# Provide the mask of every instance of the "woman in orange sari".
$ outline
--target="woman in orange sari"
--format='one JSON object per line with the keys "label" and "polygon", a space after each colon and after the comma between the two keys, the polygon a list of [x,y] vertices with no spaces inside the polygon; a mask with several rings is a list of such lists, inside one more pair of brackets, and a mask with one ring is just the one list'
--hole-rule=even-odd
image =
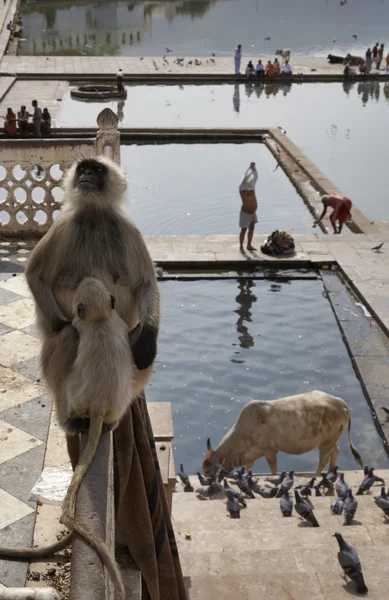
{"label": "woman in orange sari", "polygon": [[7,108],[7,113],[5,117],[4,128],[5,134],[10,137],[12,137],[16,136],[17,129],[16,122],[16,116],[15,114],[12,110],[12,108]]}

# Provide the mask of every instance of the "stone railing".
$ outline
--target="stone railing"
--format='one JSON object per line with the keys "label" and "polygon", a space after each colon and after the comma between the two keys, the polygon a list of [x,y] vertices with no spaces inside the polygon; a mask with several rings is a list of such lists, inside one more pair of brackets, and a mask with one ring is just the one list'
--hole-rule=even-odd
{"label": "stone railing", "polygon": [[71,139],[10,139],[0,142],[0,237],[39,237],[48,231],[60,208],[63,194],[61,182],[65,170],[80,156],[91,156],[102,153],[120,163],[120,135],[117,129],[118,121],[117,115],[107,108],[100,113],[97,119],[99,128],[96,139],[81,138]]}

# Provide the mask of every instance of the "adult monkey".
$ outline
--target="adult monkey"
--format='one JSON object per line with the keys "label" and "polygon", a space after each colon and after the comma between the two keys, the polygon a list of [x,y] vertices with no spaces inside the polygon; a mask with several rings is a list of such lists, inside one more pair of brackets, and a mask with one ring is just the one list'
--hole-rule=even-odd
{"label": "adult monkey", "polygon": [[[26,269],[26,277],[36,303],[37,324],[43,338],[43,346],[41,359],[43,373],[54,396],[59,423],[66,432],[69,452],[74,469],[78,460],[76,434],[88,427],[88,419],[73,418],[68,412],[65,382],[77,356],[78,334],[72,324],[74,296],[79,283],[86,277],[98,278],[116,299],[116,310],[130,330],[129,341],[136,369],[135,376],[136,387],[143,387],[147,383],[156,354],[160,314],[159,309],[159,293],[153,263],[141,234],[124,212],[124,195],[127,186],[124,172],[115,164],[103,156],[92,159],[84,159],[73,164],[64,180],[64,204],[61,214],[33,251]],[[64,540],[45,548],[0,548],[0,556],[20,558],[44,558],[66,547],[71,541],[71,533]]]}

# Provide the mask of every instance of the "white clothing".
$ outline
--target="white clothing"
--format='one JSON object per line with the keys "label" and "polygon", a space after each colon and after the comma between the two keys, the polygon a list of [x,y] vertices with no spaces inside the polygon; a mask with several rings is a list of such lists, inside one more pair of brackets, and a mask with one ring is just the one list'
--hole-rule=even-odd
{"label": "white clothing", "polygon": [[240,74],[240,67],[242,55],[242,51],[237,49],[236,47],[234,60],[235,66],[235,73],[236,75]]}
{"label": "white clothing", "polygon": [[116,75],[116,77],[124,78],[123,77],[123,73],[120,69]]}
{"label": "white clothing", "polygon": [[286,64],[282,66],[281,73],[290,74],[292,74],[292,68],[290,64],[288,63],[286,63]]}
{"label": "white clothing", "polygon": [[258,221],[257,213],[255,212],[251,214],[240,211],[239,220],[239,227],[242,228],[248,228],[251,224],[255,225]]}
{"label": "white clothing", "polygon": [[239,60],[240,61],[242,57],[242,50],[237,48],[235,50],[235,60]]}
{"label": "white clothing", "polygon": [[265,70],[264,66],[261,62],[261,64],[257,64],[255,67],[256,72],[264,72]]}
{"label": "white clothing", "polygon": [[247,66],[246,69],[246,77],[248,77],[253,73],[253,69],[251,67]]}
{"label": "white clothing", "polygon": [[258,178],[258,172],[249,167],[246,172],[239,187],[239,191],[253,191],[255,190],[255,186]]}

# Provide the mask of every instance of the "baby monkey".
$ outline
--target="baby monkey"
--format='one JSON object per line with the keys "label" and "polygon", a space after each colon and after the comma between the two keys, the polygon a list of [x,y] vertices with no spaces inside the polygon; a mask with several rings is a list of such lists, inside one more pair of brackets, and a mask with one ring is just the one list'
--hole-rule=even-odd
{"label": "baby monkey", "polygon": [[122,591],[121,578],[115,562],[104,542],[75,518],[76,496],[83,478],[96,452],[103,426],[114,429],[126,411],[133,396],[133,375],[134,365],[128,339],[128,327],[115,310],[115,299],[98,279],[85,278],[79,285],[75,293],[73,311],[74,317],[72,323],[79,333],[79,343],[77,356],[67,382],[66,399],[69,418],[76,419],[90,418],[90,425],[87,444],[74,473],[64,501],[61,520],[67,527],[83,536],[96,550],[109,571],[119,590]]}

